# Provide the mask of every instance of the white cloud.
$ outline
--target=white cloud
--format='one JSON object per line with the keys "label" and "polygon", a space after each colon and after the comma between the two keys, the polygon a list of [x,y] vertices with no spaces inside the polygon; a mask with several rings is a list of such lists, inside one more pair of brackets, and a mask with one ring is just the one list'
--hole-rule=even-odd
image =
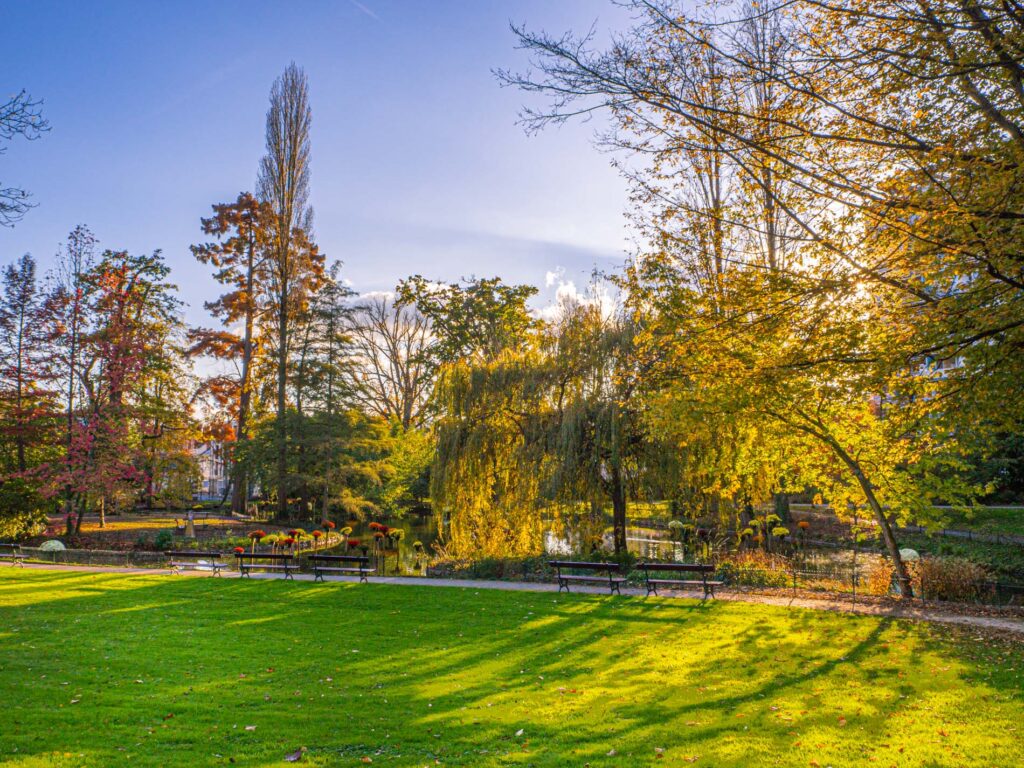
{"label": "white cloud", "polygon": [[561,281],[565,274],[565,267],[557,266],[554,271],[547,271],[545,275],[545,287],[549,288]]}
{"label": "white cloud", "polygon": [[[601,282],[591,283],[582,293],[577,287],[573,280],[566,280],[559,278],[551,302],[536,312],[539,317],[547,321],[555,320],[566,306],[579,305],[599,306],[602,314],[606,318],[610,317],[617,304],[616,295],[612,293],[607,283]],[[554,284],[553,280],[546,280],[546,286],[550,288]],[[548,271],[548,277],[553,274]]]}

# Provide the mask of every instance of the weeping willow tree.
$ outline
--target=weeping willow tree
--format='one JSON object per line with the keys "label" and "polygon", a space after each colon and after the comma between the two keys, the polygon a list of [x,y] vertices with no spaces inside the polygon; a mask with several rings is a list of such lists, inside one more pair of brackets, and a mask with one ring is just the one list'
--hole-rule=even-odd
{"label": "weeping willow tree", "polygon": [[612,509],[612,540],[616,554],[626,551],[627,503],[635,495],[651,464],[651,448],[633,397],[643,364],[636,358],[635,326],[628,316],[611,310],[600,301],[564,303],[558,317],[548,330],[547,384],[551,415],[542,425],[548,468],[546,492],[564,505],[588,501],[594,519],[608,502]]}
{"label": "weeping willow tree", "polygon": [[437,451],[430,489],[436,511],[448,525],[441,528],[445,551],[455,557],[503,557],[532,555],[542,551],[542,524],[540,504],[540,467],[544,464],[542,447],[535,437],[545,416],[542,360],[537,350],[506,351],[487,362],[459,361],[443,366],[435,390],[435,399],[443,415],[436,424]]}

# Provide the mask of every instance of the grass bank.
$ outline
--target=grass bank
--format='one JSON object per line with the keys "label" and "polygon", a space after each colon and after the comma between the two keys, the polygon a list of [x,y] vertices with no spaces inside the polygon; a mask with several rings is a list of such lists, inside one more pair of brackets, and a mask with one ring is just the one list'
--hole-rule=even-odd
{"label": "grass bank", "polygon": [[449,588],[71,573],[9,569],[0,574],[0,764],[14,766],[272,765],[304,746],[303,763],[312,765],[465,766],[762,766],[793,765],[1006,766],[1024,764],[1024,647],[947,629],[875,618],[733,603],[526,593]]}

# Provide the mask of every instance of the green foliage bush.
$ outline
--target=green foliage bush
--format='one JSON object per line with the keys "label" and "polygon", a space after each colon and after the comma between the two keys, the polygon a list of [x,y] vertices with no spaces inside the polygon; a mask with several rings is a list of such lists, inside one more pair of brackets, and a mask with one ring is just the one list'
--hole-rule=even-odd
{"label": "green foliage bush", "polygon": [[792,577],[789,570],[790,564],[786,559],[776,555],[770,555],[759,550],[753,550],[726,556],[717,563],[717,575],[731,586],[747,586],[780,588],[792,586]]}
{"label": "green foliage bush", "polygon": [[153,543],[156,550],[161,551],[166,551],[172,547],[174,539],[172,532],[168,530],[161,530],[156,535]]}
{"label": "green foliage bush", "polygon": [[431,565],[428,575],[441,575],[451,578],[501,580],[547,581],[554,578],[554,571],[548,567],[547,563],[550,558],[547,554],[522,558],[486,558],[475,560],[448,558],[437,561]]}
{"label": "green foliage bush", "polygon": [[0,539],[4,540],[19,539],[39,531],[46,525],[46,515],[47,503],[32,484],[20,478],[11,478],[0,483]]}

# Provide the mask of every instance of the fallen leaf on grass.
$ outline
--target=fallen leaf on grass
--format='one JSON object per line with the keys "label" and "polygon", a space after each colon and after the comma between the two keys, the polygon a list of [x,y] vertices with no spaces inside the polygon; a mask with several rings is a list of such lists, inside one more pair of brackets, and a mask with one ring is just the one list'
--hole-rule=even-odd
{"label": "fallen leaf on grass", "polygon": [[287,762],[298,762],[302,760],[303,755],[306,751],[306,747],[301,747],[294,752],[285,755],[284,760]]}
{"label": "fallen leaf on grass", "polygon": [[243,728],[247,731],[255,731],[256,729],[256,725],[248,725]]}

